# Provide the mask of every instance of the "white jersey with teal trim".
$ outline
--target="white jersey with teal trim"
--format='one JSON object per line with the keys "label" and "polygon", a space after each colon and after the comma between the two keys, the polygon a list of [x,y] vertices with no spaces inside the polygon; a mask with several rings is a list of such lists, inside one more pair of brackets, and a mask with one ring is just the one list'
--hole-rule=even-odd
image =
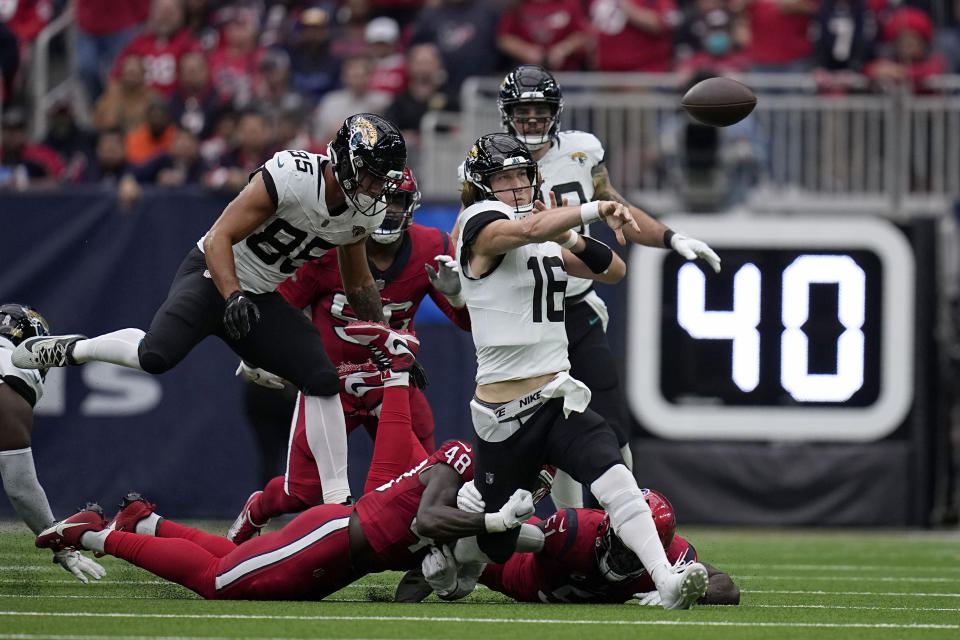
{"label": "white jersey with teal trim", "polygon": [[[348,205],[339,214],[328,211],[324,195],[326,186],[323,174],[329,159],[325,156],[304,151],[286,150],[277,153],[263,165],[264,179],[268,192],[277,205],[276,212],[258,227],[250,235],[233,246],[236,274],[243,290],[253,293],[264,293],[272,291],[306,262],[318,259],[331,249],[358,241],[369,235],[381,225],[385,215],[385,207],[373,216],[362,215]],[[202,252],[203,237],[197,243]]]}
{"label": "white jersey with teal trim", "polygon": [[489,212],[504,213],[511,221],[521,218],[512,207],[495,200],[486,200],[467,207],[461,215],[456,255],[461,266],[460,273],[462,292],[470,314],[478,366],[476,382],[482,384],[534,377],[545,374],[569,370],[568,343],[564,321],[564,293],[567,282],[560,246],[553,242],[529,244],[507,252],[494,269],[486,274],[472,274],[464,257],[463,241],[472,217]]}
{"label": "white jersey with teal trim", "polygon": [[[541,189],[542,197],[545,204],[550,204],[548,192],[552,191],[556,197],[558,206],[562,206],[563,197],[567,199],[568,206],[576,206],[594,200],[593,169],[603,161],[604,151],[602,144],[594,135],[581,131],[569,130],[560,132],[553,140],[550,148],[538,163],[543,183]],[[591,280],[574,277],[570,277],[566,293],[568,297],[581,294],[589,289],[592,284]],[[589,225],[576,230],[581,234],[589,235]]]}
{"label": "white jersey with teal trim", "polygon": [[35,394],[35,401],[39,401],[43,393],[43,377],[40,370],[36,369],[22,369],[15,366],[11,360],[11,355],[15,347],[12,341],[4,336],[0,336],[0,384],[4,383],[3,379],[9,376],[18,378],[24,382]]}

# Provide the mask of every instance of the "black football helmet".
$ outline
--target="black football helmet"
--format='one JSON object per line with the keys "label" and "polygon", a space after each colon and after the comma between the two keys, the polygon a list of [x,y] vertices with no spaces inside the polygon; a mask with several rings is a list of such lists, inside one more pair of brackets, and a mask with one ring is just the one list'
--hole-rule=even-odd
{"label": "black football helmet", "polygon": [[[486,199],[499,199],[490,184],[490,179],[494,174],[507,170],[524,168],[530,182],[531,195],[529,205],[513,205],[517,212],[524,214],[533,210],[533,202],[540,189],[540,181],[538,167],[528,148],[514,136],[503,133],[486,134],[477,139],[464,161],[464,177],[467,182],[477,187]],[[500,190],[509,191],[515,195],[519,188]]]}
{"label": "black football helmet", "polygon": [[48,323],[38,311],[32,307],[16,303],[0,304],[0,336],[6,337],[15,345],[30,337],[51,335]]}
{"label": "black football helmet", "polygon": [[382,225],[371,234],[371,240],[383,244],[390,244],[398,240],[402,235],[412,224],[414,211],[420,206],[421,196],[416,179],[412,171],[407,166],[403,173],[403,180],[397,188],[387,195],[387,210]]}
{"label": "black football helmet", "polygon": [[[532,149],[538,149],[548,144],[558,133],[560,124],[560,116],[563,109],[563,100],[560,88],[553,76],[545,69],[537,65],[521,65],[508,73],[501,84],[499,91],[498,104],[503,124],[507,132],[512,134]],[[550,124],[543,132],[528,133],[523,131],[524,123],[519,130],[512,118],[513,108],[520,104],[536,104],[537,102],[550,106],[551,114],[548,118],[526,118],[525,123],[535,122],[542,125]]]}
{"label": "black football helmet", "polygon": [[328,147],[327,152],[330,158],[334,175],[349,203],[360,214],[370,216],[380,215],[386,208],[385,196],[399,186],[403,178],[403,173],[406,163],[406,147],[401,132],[390,122],[378,115],[367,113],[360,113],[347,118]]}

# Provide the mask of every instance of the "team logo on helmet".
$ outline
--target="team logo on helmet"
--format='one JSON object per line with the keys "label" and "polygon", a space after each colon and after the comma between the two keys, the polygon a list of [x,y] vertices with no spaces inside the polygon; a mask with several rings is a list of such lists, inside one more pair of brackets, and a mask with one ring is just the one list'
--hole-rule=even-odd
{"label": "team logo on helmet", "polygon": [[355,120],[354,125],[354,130],[352,134],[352,140],[353,146],[358,146],[361,142],[370,147],[375,146],[378,139],[378,134],[375,126],[366,118],[360,117]]}

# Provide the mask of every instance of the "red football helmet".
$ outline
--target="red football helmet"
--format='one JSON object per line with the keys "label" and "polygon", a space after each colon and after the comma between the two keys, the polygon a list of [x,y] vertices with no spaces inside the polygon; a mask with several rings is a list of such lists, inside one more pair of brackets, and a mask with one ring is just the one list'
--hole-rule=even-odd
{"label": "red football helmet", "polygon": [[[600,525],[595,545],[595,551],[598,569],[609,582],[620,582],[640,575],[645,569],[637,556],[616,536],[610,523],[609,515],[606,515]],[[662,544],[665,550],[671,545],[676,533],[676,520],[673,507],[663,494],[651,489],[641,489],[648,504]]]}
{"label": "red football helmet", "polygon": [[404,231],[409,228],[413,220],[413,212],[419,207],[421,198],[416,179],[410,168],[406,167],[403,173],[403,179],[398,187],[387,195],[387,210],[386,215],[380,227],[371,236],[374,241],[384,244],[390,244],[400,239]]}

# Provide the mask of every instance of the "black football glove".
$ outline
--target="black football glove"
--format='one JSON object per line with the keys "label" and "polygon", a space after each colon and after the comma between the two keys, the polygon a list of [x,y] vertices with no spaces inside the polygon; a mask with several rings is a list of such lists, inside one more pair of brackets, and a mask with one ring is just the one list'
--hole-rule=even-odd
{"label": "black football glove", "polygon": [[419,389],[424,389],[428,384],[427,374],[418,361],[415,361],[412,367],[406,371],[410,374],[410,384]]}
{"label": "black football glove", "polygon": [[227,298],[223,321],[228,336],[234,340],[240,340],[249,333],[253,325],[260,321],[260,313],[255,303],[249,299],[245,293],[239,290],[234,292]]}

